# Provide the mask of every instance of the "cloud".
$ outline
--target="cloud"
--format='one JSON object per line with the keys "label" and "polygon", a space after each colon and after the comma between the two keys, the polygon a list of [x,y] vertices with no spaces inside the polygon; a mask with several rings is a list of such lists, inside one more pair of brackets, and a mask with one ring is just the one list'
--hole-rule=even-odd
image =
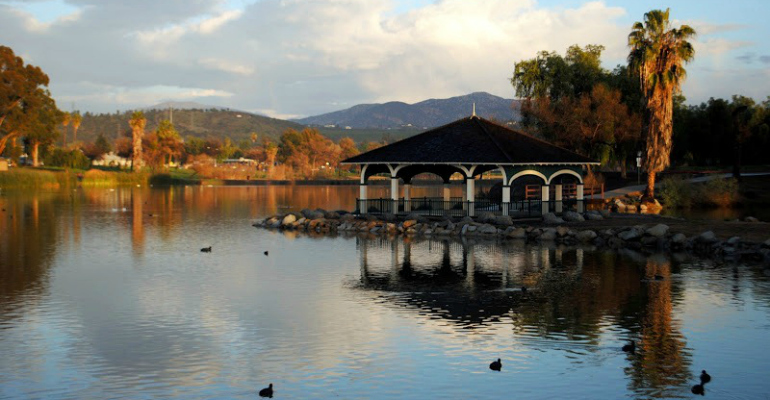
{"label": "cloud", "polygon": [[[603,44],[606,48],[603,58],[608,69],[626,61],[627,10],[597,1],[571,6],[545,7],[533,0],[441,0],[407,8],[401,0],[275,0],[247,1],[219,0],[67,0],[67,5],[76,10],[76,18],[58,18],[44,24],[12,3],[0,6],[0,25],[4,27],[4,42],[20,54],[27,54],[52,78],[51,91],[63,105],[76,100],[79,108],[95,111],[111,111],[123,107],[142,107],[162,99],[196,98],[212,101],[212,105],[248,110],[261,110],[274,116],[320,114],[356,104],[395,100],[411,102],[483,91],[506,97],[514,96],[508,81],[516,61],[533,57],[539,50],[553,50],[563,53],[569,45]],[[699,32],[696,63],[710,64],[728,58],[737,64],[733,52],[740,49],[754,52],[754,45],[732,34],[745,30],[741,24],[693,22]],[[719,35],[729,31],[730,37]]]}

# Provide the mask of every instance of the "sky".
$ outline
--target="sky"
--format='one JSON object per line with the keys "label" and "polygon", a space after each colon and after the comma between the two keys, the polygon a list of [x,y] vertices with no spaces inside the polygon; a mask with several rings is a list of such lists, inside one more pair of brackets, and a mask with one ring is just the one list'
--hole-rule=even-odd
{"label": "sky", "polygon": [[515,62],[535,57],[540,50],[564,52],[570,45],[604,44],[603,65],[607,70],[625,62],[628,53],[627,36],[633,23],[650,10],[670,8],[673,25],[689,24],[696,30],[694,61],[687,65],[688,77],[682,89],[690,104],[741,94],[763,102],[770,94],[770,31],[770,1],[754,0],[587,1],[567,0],[109,0],[0,0],[0,44],[10,47],[28,63],[42,67],[52,80],[49,88],[60,109],[67,111],[114,112],[146,107],[165,101],[190,101],[288,119],[341,110],[357,104],[396,101],[412,103],[432,98],[445,98],[483,91],[506,98],[515,97],[510,81]]}

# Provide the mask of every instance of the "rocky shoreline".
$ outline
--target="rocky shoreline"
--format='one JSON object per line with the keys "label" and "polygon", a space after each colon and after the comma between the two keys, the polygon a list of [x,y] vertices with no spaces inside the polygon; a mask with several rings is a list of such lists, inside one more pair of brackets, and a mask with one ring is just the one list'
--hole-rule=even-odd
{"label": "rocky shoreline", "polygon": [[[387,214],[379,218],[372,215],[357,215],[342,211],[311,210],[305,209],[298,213],[278,214],[257,222],[252,226],[274,230],[305,232],[313,234],[363,233],[377,235],[435,238],[485,238],[507,240],[516,240],[535,243],[554,243],[568,245],[590,245],[600,248],[660,251],[684,251],[712,258],[770,263],[770,238],[763,242],[744,241],[738,235],[721,241],[711,230],[688,236],[680,232],[673,232],[667,224],[663,223],[618,226],[601,229],[581,229],[580,223],[584,221],[592,222],[615,218],[609,210],[589,211],[584,213],[566,212],[560,217],[550,213],[546,214],[541,221],[514,221],[508,216],[498,216],[488,213],[482,213],[476,217],[451,218],[443,217],[430,217],[414,214],[401,218]],[[748,217],[744,224],[765,224]]]}

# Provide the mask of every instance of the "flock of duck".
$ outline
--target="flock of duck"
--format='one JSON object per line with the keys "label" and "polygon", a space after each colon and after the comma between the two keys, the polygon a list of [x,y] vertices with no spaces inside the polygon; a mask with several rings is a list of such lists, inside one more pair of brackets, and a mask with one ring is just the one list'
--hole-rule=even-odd
{"label": "flock of duck", "polygon": [[[692,386],[691,391],[693,394],[705,396],[705,384],[711,382],[711,376],[705,371],[707,370],[702,370],[700,377],[700,383]],[[627,344],[622,347],[622,351],[632,354],[635,354],[636,348],[636,344],[634,340],[629,340],[629,344]]]}

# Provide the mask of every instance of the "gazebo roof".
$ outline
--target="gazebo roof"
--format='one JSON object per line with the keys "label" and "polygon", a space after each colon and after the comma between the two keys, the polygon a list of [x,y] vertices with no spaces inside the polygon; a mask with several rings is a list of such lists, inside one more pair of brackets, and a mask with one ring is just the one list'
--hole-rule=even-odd
{"label": "gazebo roof", "polygon": [[341,162],[347,164],[476,164],[515,165],[573,165],[600,164],[589,158],[515,130],[503,126],[474,115],[373,150],[347,159]]}

